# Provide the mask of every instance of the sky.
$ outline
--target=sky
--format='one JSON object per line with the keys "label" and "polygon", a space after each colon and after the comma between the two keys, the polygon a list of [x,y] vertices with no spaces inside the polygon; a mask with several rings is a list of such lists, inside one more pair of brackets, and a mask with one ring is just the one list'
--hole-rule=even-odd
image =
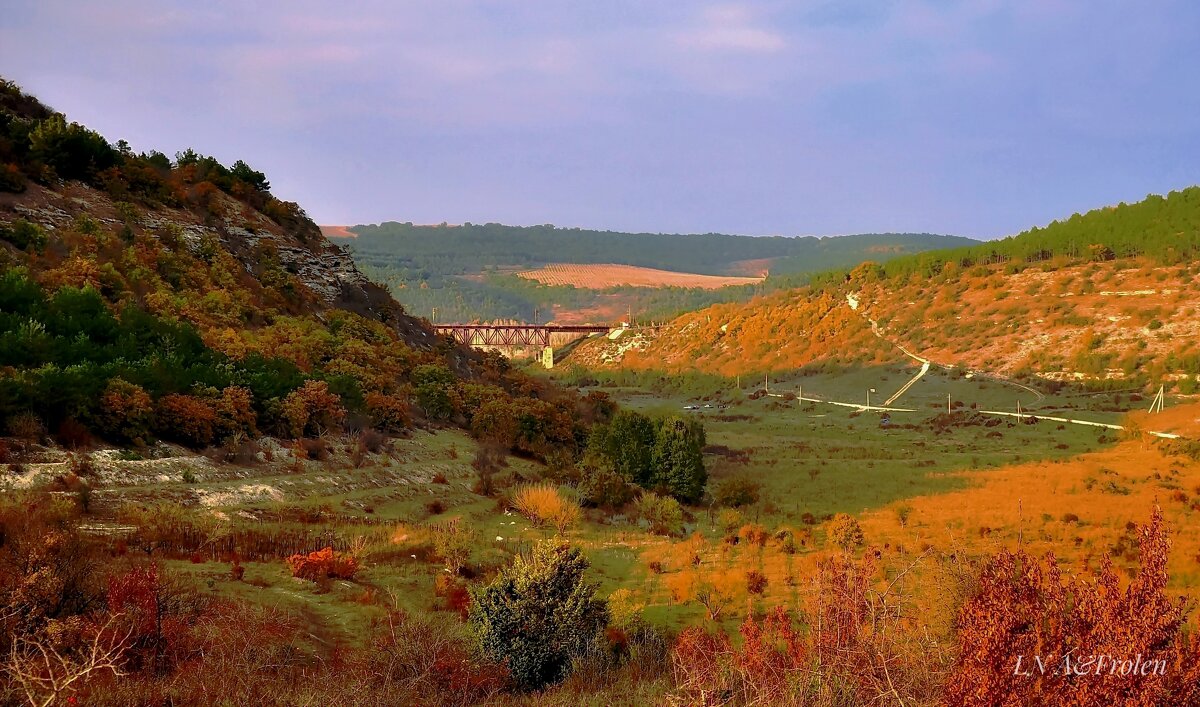
{"label": "sky", "polygon": [[190,147],[230,164],[238,158],[267,173],[276,197],[299,202],[319,224],[381,222],[546,224],[642,231],[802,235],[908,230],[996,238],[1081,211],[1200,183],[1200,4],[1192,0],[753,0],[724,3],[652,0],[438,0],[201,2],[6,0],[0,16],[0,74],[111,140],[171,154]]}

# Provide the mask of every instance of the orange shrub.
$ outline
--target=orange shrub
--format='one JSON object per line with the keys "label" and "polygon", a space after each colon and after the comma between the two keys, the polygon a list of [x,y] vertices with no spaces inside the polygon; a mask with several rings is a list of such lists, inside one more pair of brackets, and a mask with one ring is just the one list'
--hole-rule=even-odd
{"label": "orange shrub", "polygon": [[282,405],[283,417],[289,422],[291,435],[298,437],[314,432],[319,434],[341,423],[345,416],[345,411],[342,406],[340,396],[330,391],[326,382],[322,381],[308,380],[304,385],[288,394]]}
{"label": "orange shrub", "polygon": [[293,577],[316,581],[328,578],[353,579],[358,569],[358,562],[353,556],[343,553],[335,553],[331,547],[327,547],[321,550],[307,554],[298,554],[290,556],[287,561],[292,573]]}
{"label": "orange shrub", "polygon": [[747,524],[739,530],[739,536],[748,544],[753,545],[757,545],[761,547],[765,545],[770,536],[766,529],[760,524]]}
{"label": "orange shrub", "polygon": [[537,526],[552,525],[560,532],[564,532],[579,521],[582,513],[578,503],[566,497],[558,488],[551,484],[538,484],[522,488],[513,496],[513,507]]}
{"label": "orange shrub", "polygon": [[403,396],[372,392],[365,395],[365,406],[375,425],[381,429],[394,432],[399,431],[411,426],[410,402]]}

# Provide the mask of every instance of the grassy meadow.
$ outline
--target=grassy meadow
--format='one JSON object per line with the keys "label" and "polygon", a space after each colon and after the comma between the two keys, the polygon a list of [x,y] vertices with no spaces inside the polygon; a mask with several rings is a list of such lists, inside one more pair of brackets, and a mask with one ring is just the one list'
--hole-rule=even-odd
{"label": "grassy meadow", "polygon": [[[757,500],[732,510],[711,505],[689,508],[681,536],[656,536],[623,515],[590,508],[565,537],[584,549],[603,596],[616,592],[653,622],[675,628],[708,620],[709,610],[695,599],[705,589],[719,610],[714,621],[732,630],[748,611],[802,601],[817,559],[834,550],[827,538],[827,521],[838,512],[855,516],[864,531],[864,548],[879,549],[881,579],[910,566],[915,596],[953,568],[944,559],[962,549],[964,557],[1020,542],[1038,551],[1051,550],[1068,563],[1116,551],[1119,563],[1136,560],[1128,523],[1143,521],[1157,499],[1178,531],[1173,585],[1191,591],[1200,586],[1196,533],[1187,528],[1191,496],[1200,496],[1200,466],[1186,458],[1162,456],[1158,443],[1123,439],[1119,431],[1045,421],[1032,424],[978,414],[973,409],[1014,409],[1018,399],[1029,412],[1114,422],[1131,402],[1124,393],[1046,395],[1042,400],[1012,385],[932,371],[895,404],[914,412],[892,412],[885,426],[880,414],[806,399],[856,400],[873,386],[876,405],[911,378],[912,367],[878,368],[771,377],[769,396],[754,396],[763,383],[702,377],[668,380],[648,376],[600,380],[562,372],[561,380],[606,392],[623,406],[648,413],[698,416],[705,424],[710,492],[730,479],[749,479],[757,488]],[[176,513],[208,515],[263,532],[326,533],[339,548],[360,547],[364,562],[355,582],[335,581],[322,586],[296,579],[280,561],[246,561],[243,582],[230,580],[228,563],[199,558],[172,561],[173,568],[206,591],[248,600],[305,616],[317,642],[354,641],[388,605],[420,611],[444,607],[434,585],[445,571],[433,551],[430,530],[455,522],[470,531],[469,573],[483,577],[534,542],[558,534],[550,527],[537,527],[496,499],[473,493],[475,443],[460,431],[440,430],[393,441],[390,452],[371,455],[361,464],[306,461],[244,468],[227,477],[223,465],[189,478],[133,480],[100,493],[100,503],[125,498],[154,506],[154,500],[173,497],[195,507]],[[502,494],[545,475],[543,466],[510,456],[496,477]],[[746,577],[755,571],[766,583],[751,593]],[[947,391],[955,413],[945,415]],[[806,402],[793,398],[802,385]],[[453,624],[455,613],[440,613]]]}

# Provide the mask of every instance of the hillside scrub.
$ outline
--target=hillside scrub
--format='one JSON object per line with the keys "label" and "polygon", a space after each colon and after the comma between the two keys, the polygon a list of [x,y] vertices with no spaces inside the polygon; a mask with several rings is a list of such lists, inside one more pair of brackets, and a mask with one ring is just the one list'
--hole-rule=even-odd
{"label": "hillside scrub", "polygon": [[[790,288],[778,286],[749,302],[718,304],[680,315],[635,347],[599,340],[585,342],[572,353],[571,361],[591,368],[622,368],[690,375],[698,372],[731,376],[795,369],[816,364],[867,365],[904,360],[900,345],[941,365],[966,366],[1008,376],[1023,369],[1052,380],[1138,385],[1166,381],[1169,386],[1182,373],[1190,390],[1200,369],[1197,319],[1186,314],[1200,306],[1192,283],[1192,263],[1200,253],[1200,187],[1191,187],[1134,203],[1099,209],[998,241],[895,258],[883,263],[867,262],[815,276]],[[1079,348],[1076,342],[1091,332],[1093,346]],[[1161,316],[1165,306],[1176,316]]]}
{"label": "hillside scrub", "polygon": [[[0,87],[0,163],[29,183],[0,210],[0,366],[10,373],[0,378],[0,418],[31,415],[43,429],[63,440],[80,428],[111,443],[142,448],[162,439],[198,449],[235,443],[264,434],[288,438],[356,432],[369,427],[400,435],[416,425],[456,425],[499,441],[509,451],[541,458],[555,451],[574,461],[591,422],[606,415],[593,402],[524,375],[496,354],[480,354],[440,339],[355,270],[342,251],[328,243],[299,207],[273,198],[267,177],[240,160],[229,167],[189,149],[171,159],[160,153],[134,154],[122,141],[111,146],[102,136],[57,114],[6,81]],[[472,419],[486,401],[492,428]]]}

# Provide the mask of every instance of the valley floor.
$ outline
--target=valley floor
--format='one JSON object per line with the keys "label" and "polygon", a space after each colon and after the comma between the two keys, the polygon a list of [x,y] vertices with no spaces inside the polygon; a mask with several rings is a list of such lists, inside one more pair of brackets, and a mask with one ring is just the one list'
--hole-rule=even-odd
{"label": "valley floor", "polygon": [[[887,571],[896,571],[930,552],[975,554],[1020,545],[1036,553],[1051,550],[1069,567],[1115,552],[1118,563],[1133,566],[1132,528],[1160,505],[1173,528],[1172,587],[1200,597],[1200,530],[1193,520],[1200,507],[1200,463],[1166,451],[1168,442],[1099,428],[1008,419],[978,412],[983,409],[1014,409],[1021,396],[1025,412],[1111,422],[1122,420],[1121,410],[1145,403],[1122,394],[1030,396],[1002,383],[953,377],[935,370],[920,378],[899,402],[912,412],[868,412],[813,401],[852,399],[874,387],[878,402],[910,380],[912,368],[899,366],[768,380],[770,395],[752,396],[749,381],[689,380],[644,376],[597,385],[624,406],[647,412],[680,412],[702,418],[707,431],[711,490],[731,478],[749,479],[759,487],[758,501],[735,510],[694,507],[681,538],[653,535],[624,517],[593,510],[566,537],[584,549],[604,596],[621,589],[654,622],[676,628],[705,621],[706,610],[695,600],[696,586],[714,577],[729,577],[734,595],[717,622],[731,629],[754,608],[798,601],[816,561],[828,551],[826,520],[843,512],[859,518],[868,547],[878,548]],[[253,465],[230,465],[169,448],[153,459],[124,458],[114,453],[94,453],[92,504],[99,516],[95,532],[117,532],[130,520],[129,502],[165,517],[201,517],[214,535],[207,551],[171,563],[206,591],[294,611],[312,619],[314,634],[352,640],[387,601],[420,612],[440,604],[434,582],[443,572],[421,530],[459,519],[476,533],[470,563],[484,573],[538,540],[555,535],[472,491],[474,442],[460,432],[439,429],[436,434],[420,431],[354,466],[349,443],[335,443],[327,461],[301,460],[288,447],[266,445]],[[367,547],[358,579],[322,588],[293,578],[279,557],[246,558],[245,582],[231,581],[220,543],[238,533],[269,536],[302,549]],[[1196,407],[1177,407],[1137,425],[1159,424],[1195,436]],[[505,484],[538,479],[543,471],[532,462],[509,458]],[[785,531],[796,540],[792,550],[777,542],[730,542],[758,525],[773,539]],[[749,596],[740,577],[754,569],[768,580],[763,594]],[[48,453],[43,464],[25,465],[26,476],[61,470],[64,460]],[[946,415],[947,393],[954,411]]]}

